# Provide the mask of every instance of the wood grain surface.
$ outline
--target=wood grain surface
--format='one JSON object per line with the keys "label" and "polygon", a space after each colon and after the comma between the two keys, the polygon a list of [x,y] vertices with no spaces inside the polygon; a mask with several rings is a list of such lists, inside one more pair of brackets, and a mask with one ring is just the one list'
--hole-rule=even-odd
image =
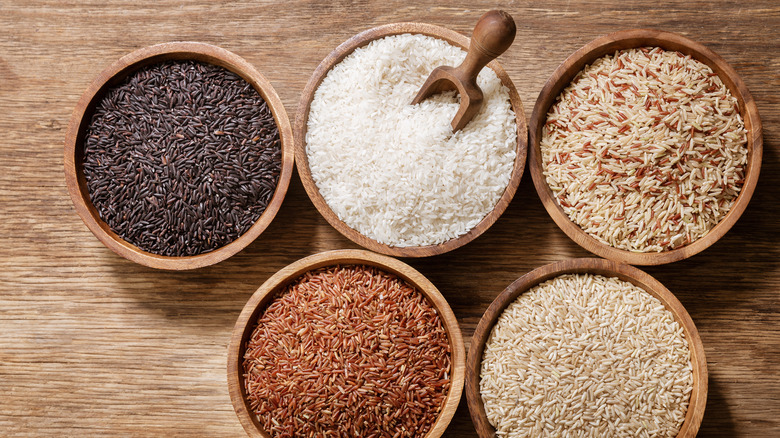
{"label": "wood grain surface", "polygon": [[[643,268],[675,294],[689,312],[701,335],[709,368],[709,395],[699,437],[780,437],[780,138],[780,5],[776,0],[736,1],[513,1],[256,1],[237,2],[0,0],[0,329],[0,435],[7,436],[243,436],[243,431],[231,405],[226,382],[226,354],[231,331],[243,306],[255,290],[276,271],[298,259],[323,250],[357,247],[332,228],[316,211],[295,174],[279,214],[262,236],[240,253],[216,265],[188,272],[157,271],[125,260],[102,245],[79,219],[69,198],[63,173],[63,145],[66,125],[81,94],[100,71],[134,49],[166,41],[198,41],[218,45],[248,60],[274,85],[289,114],[294,114],[303,88],[318,63],[339,44],[360,31],[390,22],[419,21],[444,26],[468,35],[478,17],[488,9],[505,9],[518,21],[517,39],[500,60],[519,91],[527,114],[547,78],[570,53],[596,37],[624,28],[654,28],[680,33],[709,47],[729,62],[742,77],[757,103],[764,127],[764,160],[754,197],[736,225],[713,246],[688,259],[668,265]],[[526,171],[514,200],[489,231],[464,247],[436,257],[404,260],[431,280],[451,304],[467,344],[483,311],[509,283],[544,263],[590,255],[561,232],[543,208]],[[445,437],[477,436],[463,399]]]}

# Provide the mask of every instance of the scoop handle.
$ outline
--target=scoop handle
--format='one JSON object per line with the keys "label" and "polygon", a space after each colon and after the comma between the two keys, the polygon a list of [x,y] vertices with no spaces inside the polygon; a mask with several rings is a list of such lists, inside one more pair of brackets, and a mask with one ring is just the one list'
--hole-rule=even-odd
{"label": "scoop handle", "polygon": [[511,15],[504,11],[498,10],[491,10],[484,14],[475,25],[472,35],[468,53],[462,64],[456,69],[461,71],[460,77],[473,81],[485,65],[506,51],[513,43],[516,33],[516,25]]}

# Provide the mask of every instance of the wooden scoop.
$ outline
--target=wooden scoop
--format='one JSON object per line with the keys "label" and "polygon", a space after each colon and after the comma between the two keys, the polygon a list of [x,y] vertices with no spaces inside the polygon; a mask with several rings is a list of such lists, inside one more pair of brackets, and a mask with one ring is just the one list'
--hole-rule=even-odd
{"label": "wooden scoop", "polygon": [[516,26],[514,20],[508,13],[498,10],[491,10],[483,15],[475,26],[466,58],[458,67],[440,66],[433,70],[412,102],[413,106],[432,95],[451,90],[457,90],[461,97],[460,108],[451,123],[453,132],[460,130],[471,120],[481,107],[483,100],[483,94],[476,82],[477,76],[485,65],[506,51],[513,42],[516,32]]}

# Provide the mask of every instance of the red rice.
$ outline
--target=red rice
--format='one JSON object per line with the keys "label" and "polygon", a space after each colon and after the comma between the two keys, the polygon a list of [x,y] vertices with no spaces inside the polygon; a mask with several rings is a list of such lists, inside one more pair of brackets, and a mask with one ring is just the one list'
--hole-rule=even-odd
{"label": "red rice", "polygon": [[435,422],[450,386],[450,348],[447,335],[435,309],[421,293],[399,278],[373,267],[359,266],[334,266],[308,272],[275,297],[262,315],[247,345],[243,363],[245,387],[250,405],[265,430],[275,437],[307,436],[370,437],[395,437],[424,436]]}

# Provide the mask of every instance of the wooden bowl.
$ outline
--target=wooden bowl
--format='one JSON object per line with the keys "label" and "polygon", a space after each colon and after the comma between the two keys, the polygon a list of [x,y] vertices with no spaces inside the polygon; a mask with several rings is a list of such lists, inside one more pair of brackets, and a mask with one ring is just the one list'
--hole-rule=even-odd
{"label": "wooden bowl", "polygon": [[233,330],[228,350],[227,378],[231,401],[242,426],[249,436],[267,438],[271,436],[263,429],[249,406],[245,389],[242,364],[246,345],[254,329],[259,318],[276,293],[297,279],[306,272],[323,267],[348,264],[366,265],[376,267],[388,273],[396,275],[421,292],[435,308],[440,316],[449,339],[451,350],[451,387],[436,421],[425,438],[441,437],[453,416],[461,398],[465,368],[465,349],[458,323],[446,300],[431,282],[410,266],[395,259],[362,250],[336,250],[316,254],[299,260],[280,270],[265,282],[251,297],[240,314]]}
{"label": "wooden bowl", "polygon": [[659,300],[672,314],[683,330],[690,349],[692,366],[693,387],[688,408],[684,422],[677,437],[695,437],[702,420],[706,402],[708,387],[708,374],[703,345],[696,328],[690,316],[674,295],[659,282],[646,273],[634,267],[608,260],[592,258],[566,260],[546,265],[531,271],[514,282],[498,295],[485,312],[478,324],[472,337],[466,367],[466,395],[471,416],[480,437],[495,437],[495,431],[488,421],[480,393],[480,375],[482,358],[486,343],[493,327],[504,310],[520,295],[538,284],[564,274],[580,274],[587,273],[619,278],[640,287]]}
{"label": "wooden bowl", "polygon": [[[734,225],[747,206],[757,184],[762,158],[762,128],[757,107],[749,91],[735,70],[721,57],[702,45],[677,34],[653,30],[635,29],[616,32],[599,38],[587,44],[568,57],[554,72],[541,91],[534,108],[530,124],[530,152],[529,167],[537,191],[547,211],[556,223],[571,239],[590,252],[612,260],[638,265],[657,265],[681,260],[698,253],[716,242]],[[745,182],[735,203],[725,217],[705,235],[690,244],[669,251],[640,253],[619,249],[603,243],[586,233],[570,219],[556,200],[543,174],[540,144],[543,126],[546,121],[548,111],[558,96],[580,70],[600,57],[622,49],[636,48],[645,46],[656,46],[666,50],[681,52],[709,66],[721,79],[738,101],[738,105],[748,134],[748,161],[746,168]]]}
{"label": "wooden bowl", "polygon": [[527,134],[526,121],[520,97],[510,78],[502,67],[495,60],[486,65],[494,70],[504,86],[508,88],[512,107],[516,115],[517,129],[517,140],[516,157],[510,180],[504,192],[494,208],[473,228],[464,235],[436,245],[401,247],[387,245],[365,236],[347,225],[333,212],[320,193],[312,177],[306,152],[306,141],[307,125],[311,102],[317,89],[330,70],[356,49],[364,46],[375,40],[388,36],[408,33],[425,35],[440,39],[467,51],[470,39],[454,31],[438,26],[422,23],[394,23],[373,28],[355,35],[340,45],[321,62],[312,75],[303,92],[294,124],[297,169],[305,189],[317,210],[333,227],[346,237],[361,246],[376,252],[399,257],[423,257],[441,254],[465,245],[486,231],[503,213],[511,201],[519,184],[526,160]]}
{"label": "wooden bowl", "polygon": [[[242,58],[226,50],[212,45],[194,42],[170,42],[142,48],[121,58],[103,71],[97,76],[77,103],[66,133],[64,162],[66,183],[77,213],[96,237],[117,254],[140,264],[159,269],[180,270],[199,268],[220,262],[242,250],[263,232],[277,213],[288,188],[294,164],[292,130],[285,108],[272,86],[259,72]],[[176,257],[163,256],[145,251],[121,238],[102,220],[91,201],[83,171],[83,146],[84,136],[96,107],[107,90],[120,83],[131,74],[143,67],[171,60],[193,60],[220,66],[238,75],[252,85],[266,102],[271,111],[279,130],[282,152],[280,176],[272,197],[263,213],[249,230],[227,245],[201,255]]]}

